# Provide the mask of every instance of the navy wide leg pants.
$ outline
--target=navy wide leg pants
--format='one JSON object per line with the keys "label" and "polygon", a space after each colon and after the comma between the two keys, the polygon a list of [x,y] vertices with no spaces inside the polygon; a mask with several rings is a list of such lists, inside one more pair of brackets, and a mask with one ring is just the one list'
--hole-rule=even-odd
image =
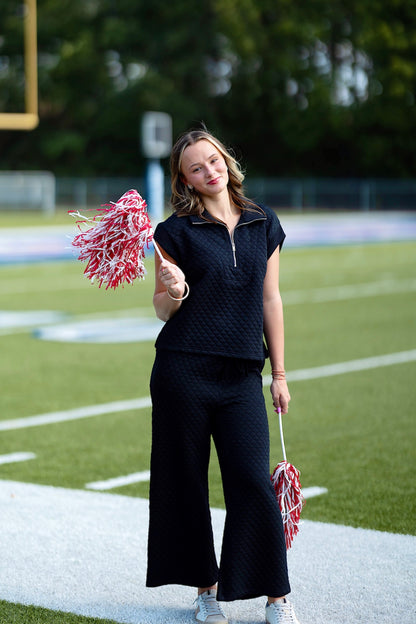
{"label": "navy wide leg pants", "polygon": [[[152,587],[167,584],[179,584],[206,588],[218,582],[217,599],[227,601],[267,595],[276,597],[286,595],[290,590],[287,571],[285,542],[281,515],[270,479],[268,422],[262,390],[261,363],[214,356],[158,350],[151,377],[151,391],[153,406],[147,585]],[[215,443],[220,464],[227,512],[219,568],[215,556],[208,495],[208,471],[211,435]]]}

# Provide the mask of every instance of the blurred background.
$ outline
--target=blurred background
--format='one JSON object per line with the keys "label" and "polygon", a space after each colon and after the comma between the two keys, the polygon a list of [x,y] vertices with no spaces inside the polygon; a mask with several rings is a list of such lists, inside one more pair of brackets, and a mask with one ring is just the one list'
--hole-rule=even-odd
{"label": "blurred background", "polygon": [[[33,131],[0,130],[0,171],[49,171],[55,176],[56,206],[90,206],[114,198],[132,186],[143,187],[147,163],[141,147],[141,122],[145,111],[164,111],[173,118],[173,137],[202,123],[234,150],[247,173],[247,194],[276,207],[299,211],[321,209],[415,209],[416,201],[415,167],[416,163],[416,3],[403,0],[388,3],[378,0],[316,0],[308,3],[294,0],[208,0],[202,3],[185,0],[144,2],[140,0],[38,0],[37,9],[39,124]],[[0,19],[0,113],[25,111],[24,19],[25,7],[23,0],[2,0]],[[2,190],[2,208],[13,208],[20,198]],[[164,170],[167,175],[167,159],[162,159]]]}

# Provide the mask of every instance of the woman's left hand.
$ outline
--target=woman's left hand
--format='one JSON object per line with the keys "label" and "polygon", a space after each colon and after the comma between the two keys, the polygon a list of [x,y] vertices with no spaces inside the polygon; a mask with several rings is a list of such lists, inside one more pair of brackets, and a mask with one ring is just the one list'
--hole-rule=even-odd
{"label": "woman's left hand", "polygon": [[280,407],[283,414],[286,414],[288,411],[288,407],[290,399],[291,399],[286,380],[273,379],[270,389],[272,394],[273,404],[276,410]]}

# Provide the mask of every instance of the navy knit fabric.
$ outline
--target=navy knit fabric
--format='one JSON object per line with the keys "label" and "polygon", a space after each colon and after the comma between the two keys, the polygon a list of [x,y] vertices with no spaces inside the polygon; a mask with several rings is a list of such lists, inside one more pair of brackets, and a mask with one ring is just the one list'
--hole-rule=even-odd
{"label": "navy knit fabric", "polygon": [[262,299],[263,285],[268,259],[275,249],[283,244],[285,235],[276,214],[265,206],[255,211],[243,211],[232,238],[225,224],[215,220],[206,211],[202,217],[190,216],[178,217],[175,213],[156,227],[155,240],[175,261],[183,271],[190,288],[190,294],[178,311],[163,327],[156,341],[156,348],[261,360],[264,356],[263,343],[263,314]]}
{"label": "navy knit fabric", "polygon": [[[282,520],[276,497],[270,480],[268,423],[262,390],[261,367],[258,363],[214,356],[160,350],[157,354],[151,377],[151,392],[153,405],[150,498],[150,517],[147,585],[179,584],[206,588],[218,581],[217,599],[229,601],[267,595],[278,597],[289,593],[285,543]],[[227,512],[219,567],[214,552],[208,493],[208,469],[211,435],[214,439],[220,463]]]}

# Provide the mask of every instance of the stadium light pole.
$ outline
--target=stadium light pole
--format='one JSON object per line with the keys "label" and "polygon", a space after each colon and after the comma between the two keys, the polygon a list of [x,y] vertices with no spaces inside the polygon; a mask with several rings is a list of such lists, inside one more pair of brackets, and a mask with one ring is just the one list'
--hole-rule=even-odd
{"label": "stadium light pole", "polygon": [[142,149],[144,156],[148,159],[146,170],[146,197],[149,209],[149,213],[152,219],[154,226],[159,222],[163,220],[164,208],[164,178],[163,169],[159,159],[169,156],[172,146],[172,118],[168,113],[150,111],[143,114],[141,129],[141,137]]}

